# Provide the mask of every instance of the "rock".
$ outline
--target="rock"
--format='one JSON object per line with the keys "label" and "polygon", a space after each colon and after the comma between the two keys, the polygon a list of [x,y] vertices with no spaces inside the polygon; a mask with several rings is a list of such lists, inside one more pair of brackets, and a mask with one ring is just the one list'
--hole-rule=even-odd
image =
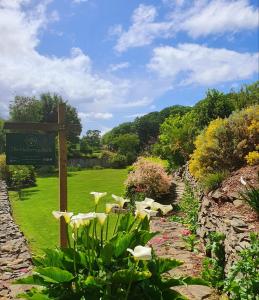
{"label": "rock", "polygon": [[241,200],[234,200],[233,202],[234,206],[238,208],[244,205],[244,202]]}

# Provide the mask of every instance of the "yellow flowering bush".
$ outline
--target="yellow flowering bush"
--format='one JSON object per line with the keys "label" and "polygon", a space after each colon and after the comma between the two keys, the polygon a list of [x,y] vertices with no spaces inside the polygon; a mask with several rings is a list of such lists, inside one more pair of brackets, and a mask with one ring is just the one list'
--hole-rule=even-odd
{"label": "yellow flowering bush", "polygon": [[253,152],[249,152],[245,157],[245,158],[247,162],[247,164],[252,165],[254,165],[259,164],[259,152],[257,151],[251,151]]}
{"label": "yellow flowering bush", "polygon": [[190,171],[193,176],[200,180],[209,174],[220,172],[226,170],[231,170],[241,166],[247,163],[252,163],[256,161],[257,157],[253,152],[257,152],[256,148],[259,143],[259,104],[240,111],[233,113],[228,119],[219,119],[213,120],[205,130],[196,138],[195,145],[196,149],[192,155],[189,166]]}

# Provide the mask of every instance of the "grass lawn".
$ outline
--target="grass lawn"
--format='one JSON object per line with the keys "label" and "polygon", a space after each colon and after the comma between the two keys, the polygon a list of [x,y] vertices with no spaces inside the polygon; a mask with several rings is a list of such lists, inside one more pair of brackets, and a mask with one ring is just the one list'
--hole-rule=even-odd
{"label": "grass lawn", "polygon": [[[23,189],[19,200],[17,192],[10,191],[9,193],[13,209],[13,213],[17,224],[19,224],[27,239],[33,252],[38,252],[42,248],[53,247],[58,245],[59,222],[53,217],[51,212],[54,210],[59,210],[58,189],[58,177],[48,177],[44,178],[37,178],[37,187]],[[115,202],[110,194],[122,195],[124,190],[123,183],[126,178],[127,173],[127,169],[103,169],[101,170],[87,170],[69,173],[68,180],[68,210],[76,213],[94,211],[94,205],[93,196],[88,193],[93,191],[102,192],[106,192],[109,194],[99,201],[98,211],[104,211],[106,202]],[[113,226],[114,219],[109,223]]]}

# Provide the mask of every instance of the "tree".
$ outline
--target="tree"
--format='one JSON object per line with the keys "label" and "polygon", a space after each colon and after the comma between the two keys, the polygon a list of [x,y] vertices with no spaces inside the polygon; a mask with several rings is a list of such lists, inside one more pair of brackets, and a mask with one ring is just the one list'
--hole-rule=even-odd
{"label": "tree", "polygon": [[202,129],[206,126],[213,120],[219,117],[220,118],[224,118],[229,116],[232,112],[234,110],[234,106],[231,100],[227,96],[220,92],[214,89],[208,91],[205,99],[200,101],[194,106],[194,110],[196,114],[196,123],[195,121],[196,126],[200,129]]}
{"label": "tree", "polygon": [[89,154],[93,152],[94,151],[99,150],[101,146],[101,132],[98,130],[89,130],[85,133],[87,134],[83,136],[80,142],[80,148],[81,152],[85,154]]}
{"label": "tree", "polygon": [[16,96],[15,97],[14,101],[10,104],[9,109],[10,117],[12,121],[35,122],[41,122],[42,120],[42,106],[41,102],[34,97]]}
{"label": "tree", "polygon": [[39,100],[34,97],[16,96],[14,102],[10,104],[9,110],[10,114],[11,121],[36,122],[58,122],[58,117],[57,108],[59,103],[66,103],[65,124],[74,124],[79,125],[80,129],[78,130],[69,129],[68,134],[68,141],[72,144],[78,143],[79,139],[78,136],[80,135],[82,126],[76,110],[76,109],[63,100],[62,97],[55,94],[46,93],[41,95]]}

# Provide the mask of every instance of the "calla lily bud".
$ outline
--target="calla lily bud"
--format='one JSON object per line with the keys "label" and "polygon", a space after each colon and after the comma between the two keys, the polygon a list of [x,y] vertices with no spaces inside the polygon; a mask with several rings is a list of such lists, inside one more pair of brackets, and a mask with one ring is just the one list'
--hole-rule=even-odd
{"label": "calla lily bud", "polygon": [[152,258],[151,252],[151,248],[149,247],[140,246],[136,246],[134,249],[134,250],[128,248],[127,251],[131,253],[133,256],[135,260],[151,260]]}

